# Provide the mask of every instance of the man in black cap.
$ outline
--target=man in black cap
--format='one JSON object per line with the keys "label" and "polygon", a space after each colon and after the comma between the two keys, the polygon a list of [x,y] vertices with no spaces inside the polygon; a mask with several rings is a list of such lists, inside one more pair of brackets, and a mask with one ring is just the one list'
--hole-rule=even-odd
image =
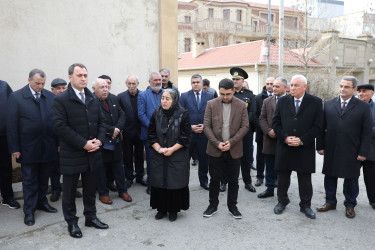
{"label": "man in black cap", "polygon": [[57,95],[63,92],[67,89],[67,82],[64,80],[60,78],[55,78],[51,83],[51,91],[56,95]]}
{"label": "man in black cap", "polygon": [[[254,159],[252,155],[253,141],[253,133],[255,128],[255,124],[256,104],[255,97],[251,91],[242,87],[244,82],[244,79],[248,79],[248,75],[243,69],[236,67],[230,69],[230,73],[231,73],[235,91],[233,95],[246,103],[249,121],[249,130],[243,138],[243,155],[241,159],[241,172],[242,176],[245,186],[245,188],[251,192],[256,192],[256,190],[252,184],[250,173],[251,166]],[[221,191],[225,190],[225,185],[226,181],[224,176],[223,178],[223,183],[221,186]]]}
{"label": "man in black cap", "polygon": [[375,107],[374,102],[372,98],[374,94],[374,85],[370,84],[363,84],[358,86],[358,93],[357,95],[359,99],[370,104],[373,121],[373,130],[372,141],[367,158],[360,163],[363,167],[363,176],[366,187],[367,194],[369,202],[373,209],[375,209],[375,181],[374,183],[375,177]]}

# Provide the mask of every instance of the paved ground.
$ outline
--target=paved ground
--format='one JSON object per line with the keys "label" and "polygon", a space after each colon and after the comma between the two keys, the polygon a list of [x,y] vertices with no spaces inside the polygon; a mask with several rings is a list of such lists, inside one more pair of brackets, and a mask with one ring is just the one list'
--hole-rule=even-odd
{"label": "paved ground", "polygon": [[[179,213],[178,220],[172,223],[166,218],[160,221],[153,219],[156,212],[149,208],[149,197],[145,192],[145,188],[135,183],[129,190],[134,200],[131,204],[120,200],[114,192],[110,194],[114,201],[113,205],[105,205],[97,201],[98,217],[111,227],[107,230],[98,230],[85,227],[82,215],[83,208],[81,199],[77,199],[77,207],[80,218],[79,225],[83,233],[83,239],[73,239],[68,235],[67,226],[63,218],[61,207],[61,199],[52,205],[59,209],[58,214],[50,214],[40,211],[36,211],[36,225],[29,227],[23,224],[23,209],[13,210],[0,206],[0,249],[27,249],[31,247],[35,249],[320,249],[373,249],[375,245],[375,210],[369,206],[362,178],[360,178],[360,193],[356,209],[357,215],[355,219],[347,219],[344,214],[346,210],[342,204],[344,199],[342,192],[342,181],[339,182],[338,195],[338,210],[317,215],[317,220],[310,220],[299,212],[297,178],[293,173],[290,194],[291,202],[281,216],[273,214],[273,208],[277,203],[276,197],[260,200],[256,195],[245,190],[241,181],[238,202],[238,206],[243,215],[243,220],[237,220],[229,215],[226,206],[226,193],[220,194],[219,212],[211,218],[203,218],[202,214],[208,204],[208,192],[199,187],[196,167],[192,167],[190,184],[191,206],[189,210]],[[312,202],[313,209],[324,203],[323,175],[321,173],[322,158],[318,155],[317,174],[313,175],[314,195]],[[257,194],[266,189],[263,185],[257,189]],[[15,189],[20,189],[19,185],[15,185]]]}

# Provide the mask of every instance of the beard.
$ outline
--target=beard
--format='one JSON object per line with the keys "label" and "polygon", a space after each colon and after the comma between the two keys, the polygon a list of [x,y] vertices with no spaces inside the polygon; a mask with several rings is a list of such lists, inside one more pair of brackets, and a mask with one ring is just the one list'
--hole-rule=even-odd
{"label": "beard", "polygon": [[161,90],[161,86],[150,86],[151,90],[155,92],[159,92]]}

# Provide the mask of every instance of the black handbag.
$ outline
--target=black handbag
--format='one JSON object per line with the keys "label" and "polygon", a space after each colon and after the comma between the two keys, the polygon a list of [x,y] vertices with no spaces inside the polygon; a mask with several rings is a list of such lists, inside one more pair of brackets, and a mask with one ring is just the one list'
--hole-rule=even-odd
{"label": "black handbag", "polygon": [[120,142],[120,136],[118,136],[114,138],[110,137],[105,137],[105,139],[103,145],[103,149],[110,150],[110,151],[114,151],[116,147],[116,144]]}

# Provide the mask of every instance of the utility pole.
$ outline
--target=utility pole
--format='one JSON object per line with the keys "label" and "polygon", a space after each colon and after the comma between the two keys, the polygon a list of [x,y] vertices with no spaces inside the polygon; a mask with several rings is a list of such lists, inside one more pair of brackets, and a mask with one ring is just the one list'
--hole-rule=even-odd
{"label": "utility pole", "polygon": [[271,0],[268,0],[268,13],[267,34],[267,49],[268,47],[267,54],[267,79],[270,75],[270,45],[271,21]]}
{"label": "utility pole", "polygon": [[282,77],[283,77],[283,63],[284,41],[284,0],[280,0],[279,20],[279,76]]}

